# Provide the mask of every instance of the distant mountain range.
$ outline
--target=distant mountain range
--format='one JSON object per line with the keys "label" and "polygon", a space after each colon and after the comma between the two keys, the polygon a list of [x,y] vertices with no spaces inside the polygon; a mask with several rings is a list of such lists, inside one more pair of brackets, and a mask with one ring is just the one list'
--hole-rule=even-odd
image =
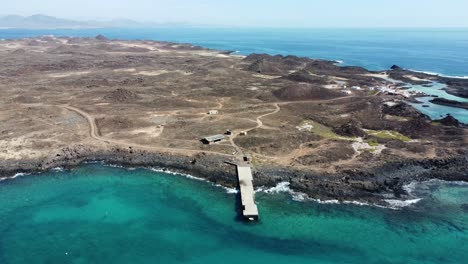
{"label": "distant mountain range", "polygon": [[86,21],[63,19],[47,15],[37,14],[38,15],[26,16],[12,15],[0,16],[0,28],[12,28],[35,29],[47,29],[70,28],[134,28],[166,26],[183,25],[181,24],[167,24],[145,23],[135,21],[127,19],[120,19],[105,21],[90,20]]}

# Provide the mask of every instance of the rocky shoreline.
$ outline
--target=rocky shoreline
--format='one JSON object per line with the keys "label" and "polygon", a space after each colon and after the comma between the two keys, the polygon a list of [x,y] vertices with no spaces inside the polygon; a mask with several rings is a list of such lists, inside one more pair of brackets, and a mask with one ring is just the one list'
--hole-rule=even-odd
{"label": "rocky shoreline", "polygon": [[[403,186],[414,181],[423,181],[434,179],[449,181],[463,181],[468,182],[468,155],[455,158],[445,159],[410,160],[388,163],[381,166],[366,168],[359,170],[343,170],[333,174],[302,170],[266,165],[254,166],[254,183],[256,187],[274,187],[283,182],[288,182],[292,191],[306,194],[309,198],[323,200],[354,201],[376,204],[385,204],[384,199],[389,197],[402,198],[408,195],[404,190]],[[211,183],[231,188],[237,187],[237,179],[235,167],[226,163],[229,159],[217,155],[202,153],[190,156],[150,152],[129,148],[116,147],[105,149],[77,145],[65,148],[58,153],[41,160],[0,161],[0,178],[12,177],[19,173],[38,173],[48,171],[58,167],[66,169],[71,169],[87,162],[99,162],[127,167],[148,167],[166,169],[173,172],[182,173],[205,179]]]}

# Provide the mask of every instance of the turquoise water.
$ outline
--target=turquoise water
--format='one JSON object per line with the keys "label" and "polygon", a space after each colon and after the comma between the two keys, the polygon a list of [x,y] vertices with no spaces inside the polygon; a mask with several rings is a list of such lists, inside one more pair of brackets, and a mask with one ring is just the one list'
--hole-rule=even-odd
{"label": "turquoise water", "polygon": [[58,36],[84,36],[93,37],[99,34],[103,34],[111,38],[128,39],[147,39],[191,43],[211,48],[238,51],[242,54],[262,53],[305,56],[309,57],[343,61],[345,65],[358,65],[374,70],[385,70],[396,64],[409,69],[432,72],[456,76],[468,76],[468,68],[465,64],[468,60],[468,29],[242,29],[170,28],[156,28],[154,29],[104,29],[32,30],[4,29],[0,30],[0,38],[20,38],[50,34]]}
{"label": "turquoise water", "polygon": [[[416,100],[422,103],[421,104],[413,103],[410,104],[419,111],[427,115],[432,119],[435,120],[443,118],[448,114],[450,114],[463,123],[468,124],[468,113],[467,109],[446,106],[433,103],[429,102],[435,98],[430,96],[427,96],[416,98]],[[468,102],[468,99],[452,95],[447,93],[444,89],[446,85],[441,83],[433,82],[431,87],[425,87],[422,85],[408,85],[411,87],[410,91],[416,91],[425,93],[427,95],[432,95],[450,100],[461,102]],[[423,107],[424,104],[430,107]]]}
{"label": "turquoise water", "polygon": [[26,176],[0,182],[0,264],[25,263],[269,263],[465,263],[468,258],[468,210],[467,205],[468,185],[430,182],[418,186],[412,193],[425,199],[414,205],[399,210],[353,205],[321,204],[314,202],[296,202],[286,193],[268,194],[258,192],[257,197],[261,219],[258,224],[248,224],[236,220],[235,200],[236,196],[208,183],[170,174],[143,169],[130,170],[108,167],[98,164],[88,164],[70,171],[55,172]]}
{"label": "turquoise water", "polygon": [[[420,97],[415,99],[422,103],[409,103],[419,111],[429,116],[431,119],[436,120],[444,118],[448,113],[464,124],[468,124],[468,110],[462,108],[458,108],[441,105],[436,104],[429,102],[435,98],[433,97]],[[423,107],[423,105],[427,105],[430,107]]]}

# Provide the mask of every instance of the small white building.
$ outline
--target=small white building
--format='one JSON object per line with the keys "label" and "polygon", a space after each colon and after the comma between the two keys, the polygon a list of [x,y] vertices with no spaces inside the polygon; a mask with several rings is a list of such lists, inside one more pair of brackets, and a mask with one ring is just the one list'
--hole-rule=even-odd
{"label": "small white building", "polygon": [[211,110],[207,113],[210,115],[215,115],[219,114],[219,111],[217,110]]}
{"label": "small white building", "polygon": [[361,90],[363,89],[359,86],[352,86],[351,89],[356,90]]}

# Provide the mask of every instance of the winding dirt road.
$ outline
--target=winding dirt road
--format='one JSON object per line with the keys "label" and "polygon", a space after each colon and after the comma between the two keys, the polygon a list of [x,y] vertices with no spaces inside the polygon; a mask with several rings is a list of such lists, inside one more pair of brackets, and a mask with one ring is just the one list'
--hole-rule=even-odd
{"label": "winding dirt road", "polygon": [[78,114],[86,119],[89,125],[89,135],[92,139],[109,144],[111,143],[119,146],[140,148],[139,149],[151,151],[165,152],[183,154],[193,154],[206,153],[219,155],[228,157],[232,157],[232,155],[226,154],[221,152],[201,150],[186,149],[178,148],[174,148],[158,147],[136,144],[129,143],[116,140],[110,139],[103,137],[99,134],[99,130],[96,124],[95,119],[93,116],[87,113],[82,110],[72,106],[66,105],[61,106],[66,110],[72,111]]}
{"label": "winding dirt road", "polygon": [[[271,104],[275,107],[275,110],[271,112],[264,114],[261,115],[256,118],[257,125],[256,126],[242,131],[249,132],[255,129],[257,129],[263,127],[263,123],[261,119],[267,116],[272,115],[278,113],[281,109],[278,103],[273,103],[275,104]],[[236,150],[237,153],[241,153],[243,152],[241,148],[234,142],[234,139],[238,137],[240,135],[240,131],[236,131],[230,138],[229,140],[231,144]]]}

